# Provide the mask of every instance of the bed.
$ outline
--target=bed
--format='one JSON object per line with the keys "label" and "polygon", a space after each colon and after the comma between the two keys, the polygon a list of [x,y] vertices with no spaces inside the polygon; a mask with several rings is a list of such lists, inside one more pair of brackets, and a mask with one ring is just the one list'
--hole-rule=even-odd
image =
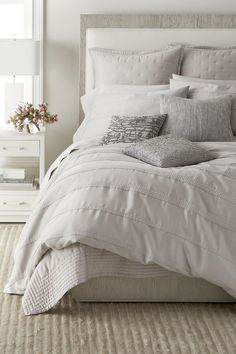
{"label": "bed", "polygon": [[[214,45],[218,46],[235,45],[234,35],[235,31],[235,17],[209,16],[132,16],[81,15],[80,76],[80,91],[82,95],[91,89],[93,78],[92,67],[88,53],[88,47],[99,47],[119,49],[151,49],[164,46],[168,42],[182,42],[206,45]],[[213,302],[236,301],[220,288],[200,279],[195,279],[171,273],[163,273],[157,277],[137,279],[120,277],[104,277],[91,279],[84,283],[72,289],[72,295],[76,301],[162,301]],[[138,36],[139,42],[134,39]],[[81,122],[84,116],[81,115]]]}
{"label": "bed", "polygon": [[[56,304],[69,289],[76,301],[148,301],[231,302],[236,298],[235,259],[236,246],[234,239],[236,228],[234,221],[235,209],[236,147],[235,141],[207,142],[203,145],[218,156],[215,162],[203,164],[202,169],[187,168],[183,174],[177,169],[154,172],[153,166],[137,163],[123,154],[123,145],[101,147],[95,144],[83,145],[78,138],[52,165],[44,181],[40,198],[18,244],[15,257],[15,269],[5,289],[9,293],[24,294],[23,307],[25,314],[35,314],[46,311]],[[114,16],[81,15],[80,62],[80,95],[88,94],[94,87],[95,78],[89,48],[96,47],[118,50],[135,50],[152,51],[172,42],[214,47],[235,46],[236,16]],[[177,196],[168,194],[167,180],[172,180],[175,185],[181,185]],[[192,200],[200,200],[199,205],[181,204],[189,194]],[[200,240],[193,239],[194,231],[188,233],[188,227],[198,230]],[[155,223],[156,216],[153,210],[158,210],[161,220]],[[153,231],[154,227],[159,230],[158,239]],[[210,196],[202,205],[205,195]],[[81,112],[80,123],[85,118]],[[87,131],[83,122],[82,130]],[[179,213],[180,208],[184,209],[183,213]],[[143,188],[146,182],[149,188]],[[159,194],[160,184],[163,189]],[[127,210],[122,209],[125,203]],[[145,211],[140,207],[145,205]],[[138,235],[137,241],[133,235]]]}

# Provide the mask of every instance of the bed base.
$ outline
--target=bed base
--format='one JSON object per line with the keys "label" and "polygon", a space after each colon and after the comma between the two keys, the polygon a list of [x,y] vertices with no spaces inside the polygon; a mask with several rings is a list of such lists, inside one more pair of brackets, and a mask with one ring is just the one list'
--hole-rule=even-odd
{"label": "bed base", "polygon": [[235,302],[236,300],[227,293],[221,288],[201,279],[191,278],[179,275],[170,275],[153,278],[144,278],[140,279],[115,277],[102,277],[90,279],[86,282],[79,285],[72,289],[72,297],[78,302]]}

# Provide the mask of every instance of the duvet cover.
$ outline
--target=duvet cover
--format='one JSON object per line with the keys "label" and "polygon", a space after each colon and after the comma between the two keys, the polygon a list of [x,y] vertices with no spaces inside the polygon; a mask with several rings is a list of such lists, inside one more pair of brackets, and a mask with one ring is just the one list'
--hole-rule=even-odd
{"label": "duvet cover", "polygon": [[[70,146],[55,162],[48,171],[32,214],[24,229],[16,249],[12,274],[5,288],[6,293],[23,294],[23,308],[26,315],[48,311],[69,289],[93,276],[114,275],[118,269],[104,266],[104,260],[112,254],[134,264],[147,266],[147,274],[158,274],[168,270],[192,277],[202,278],[222,287],[230,294],[236,298],[236,142],[200,143],[211,151],[217,154],[217,159],[196,165],[176,168],[160,168],[152,166],[123,154],[124,144],[100,146],[94,142],[86,145],[76,143]],[[91,257],[93,261],[93,270],[87,263]],[[103,267],[98,266],[101,259]],[[130,276],[136,276],[133,271]]]}

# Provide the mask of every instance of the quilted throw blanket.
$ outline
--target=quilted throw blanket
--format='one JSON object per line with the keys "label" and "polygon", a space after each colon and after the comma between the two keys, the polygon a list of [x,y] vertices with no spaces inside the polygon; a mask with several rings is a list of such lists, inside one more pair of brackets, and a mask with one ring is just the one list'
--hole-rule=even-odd
{"label": "quilted throw blanket", "polygon": [[86,249],[104,250],[138,263],[152,266],[156,264],[168,270],[192,277],[203,278],[223,288],[236,298],[236,142],[225,143],[200,143],[216,154],[218,158],[209,162],[187,167],[160,169],[123,154],[124,144],[106,146],[90,145],[86,147],[75,144],[71,146],[55,161],[45,178],[42,189],[31,216],[23,231],[15,252],[15,262],[12,274],[5,288],[6,293],[23,294],[23,306],[25,314],[33,314],[49,310],[70,288],[87,279],[77,277],[81,268],[86,267],[86,262],[82,262]]}

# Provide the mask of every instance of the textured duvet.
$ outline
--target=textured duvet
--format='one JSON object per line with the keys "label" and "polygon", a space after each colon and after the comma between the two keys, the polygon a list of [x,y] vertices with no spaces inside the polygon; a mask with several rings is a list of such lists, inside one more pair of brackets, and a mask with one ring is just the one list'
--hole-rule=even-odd
{"label": "textured duvet", "polygon": [[[122,257],[136,265],[146,265],[152,274],[158,273],[159,269],[173,271],[187,276],[203,278],[222,287],[236,299],[236,143],[232,142],[222,143],[199,143],[217,154],[218,158],[209,162],[187,167],[160,169],[123,154],[124,144],[105,146],[74,144],[59,157],[49,170],[31,216],[23,231],[15,252],[15,262],[12,274],[5,288],[6,293],[23,294],[23,306],[25,314],[36,314],[50,309],[69,289],[93,276],[114,274],[116,270],[104,272],[104,267],[99,269],[99,260],[112,254],[116,257]],[[94,259],[93,270],[89,269],[88,259]]]}

